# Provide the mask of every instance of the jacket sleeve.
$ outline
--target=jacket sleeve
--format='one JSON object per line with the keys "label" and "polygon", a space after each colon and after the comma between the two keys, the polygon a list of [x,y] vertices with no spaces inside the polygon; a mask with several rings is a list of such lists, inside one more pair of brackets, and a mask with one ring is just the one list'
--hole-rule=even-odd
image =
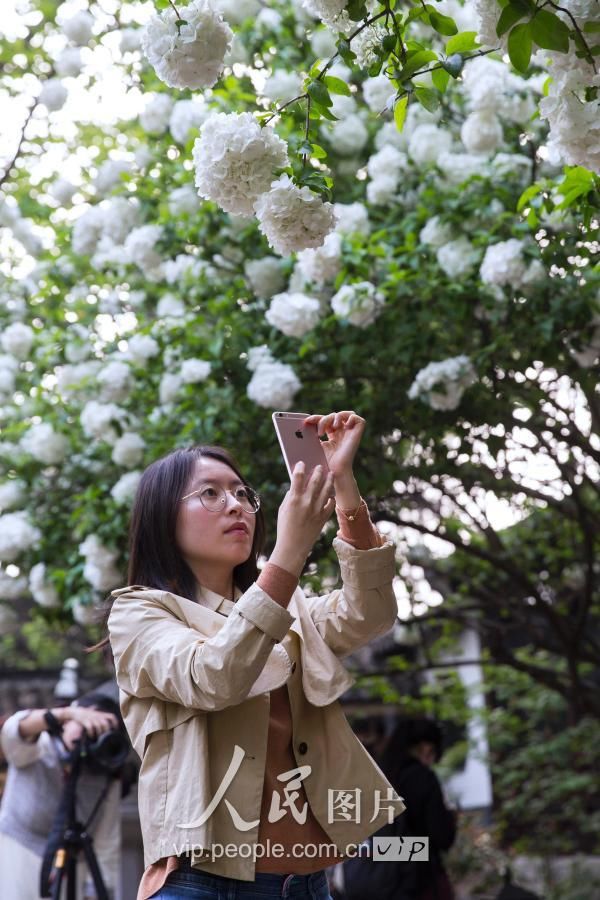
{"label": "jacket sleeve", "polygon": [[156,593],[132,590],[117,597],[110,613],[108,626],[119,688],[127,694],[140,698],[156,698],[186,707],[207,711],[216,711],[243,701],[263,668],[275,644],[283,639],[295,618],[257,586],[253,584],[239,599],[217,633],[208,638],[179,620],[166,608],[156,601]]}
{"label": "jacket sleeve", "polygon": [[333,545],[339,560],[343,587],[319,598],[307,598],[307,604],[312,618],[324,641],[337,656],[346,656],[392,628],[397,617],[398,611],[393,582],[396,570],[395,561],[395,547],[389,540],[380,547],[359,551],[340,538],[335,538]]}

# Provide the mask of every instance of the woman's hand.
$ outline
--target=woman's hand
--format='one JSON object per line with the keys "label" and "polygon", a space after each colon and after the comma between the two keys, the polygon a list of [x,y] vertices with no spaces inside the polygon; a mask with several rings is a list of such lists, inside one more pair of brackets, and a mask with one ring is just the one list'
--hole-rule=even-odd
{"label": "woman's hand", "polygon": [[62,709],[61,719],[64,724],[62,738],[65,745],[69,750],[73,749],[76,741],[82,737],[84,729],[90,739],[94,740],[104,733],[118,728],[119,722],[114,714],[98,710],[93,707],[76,707],[70,706]]}
{"label": "woman's hand", "polygon": [[327,440],[322,442],[329,468],[336,481],[346,478],[352,474],[352,468],[354,459],[365,428],[365,419],[357,415],[353,410],[332,413],[325,415],[311,415],[304,420],[304,424],[316,424],[319,436],[326,435]]}
{"label": "woman's hand", "polygon": [[327,473],[319,466],[314,469],[307,480],[305,473],[305,466],[303,462],[298,462],[295,467],[292,476],[290,489],[286,494],[279,509],[277,527],[277,539],[270,561],[295,575],[299,576],[307,558],[324,525],[331,516],[335,507],[333,476],[331,472]]}

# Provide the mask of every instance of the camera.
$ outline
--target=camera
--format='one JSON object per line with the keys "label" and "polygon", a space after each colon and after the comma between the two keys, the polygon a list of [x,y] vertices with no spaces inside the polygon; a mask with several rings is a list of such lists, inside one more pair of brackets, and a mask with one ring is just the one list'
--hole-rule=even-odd
{"label": "camera", "polygon": [[129,753],[129,741],[122,729],[118,728],[101,734],[98,738],[92,740],[84,730],[82,738],[75,743],[75,747],[71,754],[71,762],[78,758],[84,763],[87,770],[95,774],[116,774],[124,764]]}

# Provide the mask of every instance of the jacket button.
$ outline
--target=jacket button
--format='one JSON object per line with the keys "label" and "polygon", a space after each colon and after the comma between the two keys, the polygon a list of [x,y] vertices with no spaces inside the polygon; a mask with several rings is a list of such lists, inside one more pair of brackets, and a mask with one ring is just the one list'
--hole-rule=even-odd
{"label": "jacket button", "polygon": [[294,673],[296,669],[296,663],[295,660],[292,664],[291,668],[291,672]]}
{"label": "jacket button", "polygon": [[305,742],[301,742],[298,746],[298,752],[301,754],[305,754],[307,751],[308,747],[306,743]]}

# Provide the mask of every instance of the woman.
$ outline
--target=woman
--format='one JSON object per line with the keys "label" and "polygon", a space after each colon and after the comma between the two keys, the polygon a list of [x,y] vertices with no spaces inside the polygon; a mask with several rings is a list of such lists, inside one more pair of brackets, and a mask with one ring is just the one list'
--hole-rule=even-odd
{"label": "woman", "polygon": [[[139,797],[146,866],[137,900],[222,897],[288,896],[326,900],[329,895],[325,870],[404,808],[388,780],[354,736],[336,700],[354,681],[338,660],[392,627],[396,617],[394,546],[375,530],[351,469],[366,423],[353,411],[307,417],[323,436],[329,474],[317,467],[308,479],[300,462],[278,512],[276,545],[262,571],[256,566],[266,532],[259,499],[227,452],[214,446],[177,450],[149,466],[142,476],[133,509],[130,533],[129,587],[116,591],[108,625],[126,726],[140,758]],[[307,597],[297,585],[305,561],[335,507],[341,527],[334,545],[339,558],[343,587],[321,597]]]}

